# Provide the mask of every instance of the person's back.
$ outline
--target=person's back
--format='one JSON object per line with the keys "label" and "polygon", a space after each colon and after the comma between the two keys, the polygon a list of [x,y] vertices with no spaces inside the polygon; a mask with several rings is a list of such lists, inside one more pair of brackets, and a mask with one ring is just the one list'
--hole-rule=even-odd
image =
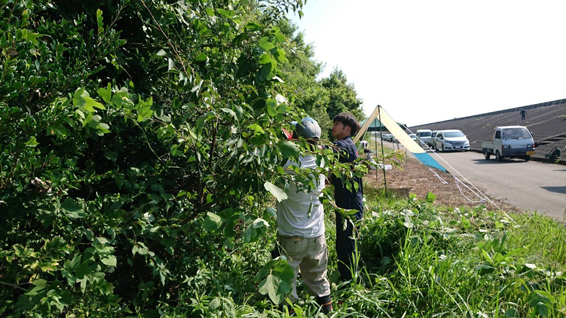
{"label": "person's back", "polygon": [[[342,280],[347,281],[353,279],[352,273],[359,273],[358,262],[355,255],[358,233],[357,226],[352,222],[361,220],[363,217],[364,206],[363,201],[363,185],[360,177],[355,177],[350,180],[352,184],[350,191],[341,179],[335,176],[331,176],[335,191],[334,195],[336,206],[346,209],[354,209],[358,211],[352,217],[353,221],[348,219],[344,228],[343,218],[340,213],[336,213],[336,250],[338,258],[338,268]],[[339,162],[344,163],[353,163],[358,156],[357,150],[355,145],[351,138],[361,128],[356,119],[350,113],[341,113],[334,117],[334,125],[332,130],[332,134],[335,139],[336,152],[339,154]],[[357,187],[353,186],[357,183]]]}
{"label": "person's back", "polygon": [[[277,203],[277,211],[278,215],[277,220],[278,232],[280,235],[293,236],[299,236],[309,238],[315,237],[324,234],[325,230],[324,223],[324,209],[319,199],[325,184],[325,176],[321,174],[317,176],[311,175],[313,183],[316,187],[312,189],[298,188],[296,182],[290,182],[286,188],[287,199]],[[296,166],[302,169],[313,169],[317,168],[316,159],[312,154],[299,158],[299,164],[290,161],[283,167],[290,173],[294,172],[288,167]]]}
{"label": "person's back", "polygon": [[[324,216],[324,209],[319,199],[325,186],[325,176],[316,171],[317,166],[316,159],[313,155],[299,156],[298,163],[288,160],[284,167],[284,171],[291,175],[285,187],[287,198],[277,203],[277,224],[278,228],[277,239],[280,254],[285,256],[289,265],[294,269],[294,276],[291,294],[289,298],[291,302],[297,301],[298,297],[296,286],[296,281],[300,267],[303,281],[316,296],[323,312],[327,313],[332,310],[332,305],[330,293],[330,285],[326,276],[328,260],[328,252],[325,235]],[[296,124],[293,136],[302,137],[314,147],[321,136],[321,130],[317,122],[307,116],[301,122]],[[301,177],[294,172],[298,166]],[[302,176],[306,176],[309,182],[305,182]],[[313,186],[308,186],[311,182]]]}
{"label": "person's back", "polygon": [[[352,181],[358,183],[358,190],[354,191],[348,190],[340,178],[336,178],[332,177],[332,183],[335,188],[335,202],[338,207],[350,209],[356,209],[363,212],[363,186],[361,178],[355,177]],[[352,139],[349,136],[341,140],[334,141],[335,145],[339,148],[339,162],[344,163],[353,163],[359,156],[356,147]],[[361,214],[359,218],[361,219]]]}

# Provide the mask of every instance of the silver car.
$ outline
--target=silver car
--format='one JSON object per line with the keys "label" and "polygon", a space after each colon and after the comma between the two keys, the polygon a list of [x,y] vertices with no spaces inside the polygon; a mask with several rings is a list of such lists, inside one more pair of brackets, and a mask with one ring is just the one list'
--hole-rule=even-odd
{"label": "silver car", "polygon": [[438,132],[435,139],[435,148],[439,151],[470,151],[470,145],[469,141],[463,132],[459,130],[444,130]]}
{"label": "silver car", "polygon": [[409,134],[409,137],[414,141],[418,143],[416,134]]}
{"label": "silver car", "polygon": [[435,148],[436,139],[436,135],[437,135],[439,131],[435,130],[433,130],[430,138],[427,143],[428,146],[432,148]]}
{"label": "silver car", "polygon": [[392,139],[392,134],[382,134],[382,137],[383,141],[391,141]]}

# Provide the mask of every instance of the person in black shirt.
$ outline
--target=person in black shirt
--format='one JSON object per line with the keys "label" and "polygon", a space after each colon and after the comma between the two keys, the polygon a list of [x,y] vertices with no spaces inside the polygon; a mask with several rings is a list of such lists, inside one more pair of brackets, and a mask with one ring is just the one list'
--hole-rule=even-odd
{"label": "person in black shirt", "polygon": [[[344,230],[343,223],[343,216],[339,213],[336,214],[336,248],[338,259],[338,270],[343,281],[352,280],[352,273],[359,271],[358,266],[359,260],[355,260],[356,238],[358,235],[358,229],[352,222],[362,220],[364,210],[362,181],[360,177],[354,177],[352,181],[352,191],[348,190],[340,178],[332,177],[332,183],[335,189],[334,196],[336,205],[341,208],[348,209],[354,209],[358,211],[353,216],[354,220],[347,220],[347,226]],[[357,148],[351,138],[359,131],[360,126],[356,119],[349,113],[340,113],[333,119],[334,123],[332,130],[332,134],[335,139],[335,151],[339,153],[339,161],[342,163],[352,163],[358,156]],[[358,184],[357,191],[354,186],[354,182]]]}

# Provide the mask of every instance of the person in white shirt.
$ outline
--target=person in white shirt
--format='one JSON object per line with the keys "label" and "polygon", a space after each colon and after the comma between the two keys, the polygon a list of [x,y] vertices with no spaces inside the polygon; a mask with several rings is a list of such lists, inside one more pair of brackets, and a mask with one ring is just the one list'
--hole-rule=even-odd
{"label": "person in white shirt", "polygon": [[[305,284],[316,297],[321,309],[325,313],[332,311],[332,303],[330,293],[330,286],[327,276],[328,252],[325,236],[324,209],[319,198],[325,186],[325,175],[314,172],[317,167],[316,158],[312,155],[299,156],[299,162],[288,161],[284,167],[285,171],[291,175],[295,172],[288,167],[294,166],[304,169],[313,169],[312,180],[315,187],[309,189],[290,181],[285,190],[288,198],[277,203],[277,224],[278,230],[277,237],[280,254],[285,256],[290,266],[294,269],[295,275],[289,299],[293,302],[297,300],[296,281],[300,268],[301,275]],[[321,129],[316,121],[309,117],[307,117],[295,125],[294,137],[302,137],[315,146],[321,135]]]}

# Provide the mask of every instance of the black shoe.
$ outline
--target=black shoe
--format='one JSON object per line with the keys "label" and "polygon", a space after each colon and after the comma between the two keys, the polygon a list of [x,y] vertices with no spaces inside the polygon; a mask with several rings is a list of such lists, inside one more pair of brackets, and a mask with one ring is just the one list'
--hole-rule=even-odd
{"label": "black shoe", "polygon": [[321,310],[324,314],[328,314],[333,311],[332,302],[324,304],[321,305]]}
{"label": "black shoe", "polygon": [[328,296],[317,297],[317,302],[321,307],[321,311],[326,314],[330,313],[333,309],[332,307],[332,303],[331,296],[330,295],[326,295]]}

